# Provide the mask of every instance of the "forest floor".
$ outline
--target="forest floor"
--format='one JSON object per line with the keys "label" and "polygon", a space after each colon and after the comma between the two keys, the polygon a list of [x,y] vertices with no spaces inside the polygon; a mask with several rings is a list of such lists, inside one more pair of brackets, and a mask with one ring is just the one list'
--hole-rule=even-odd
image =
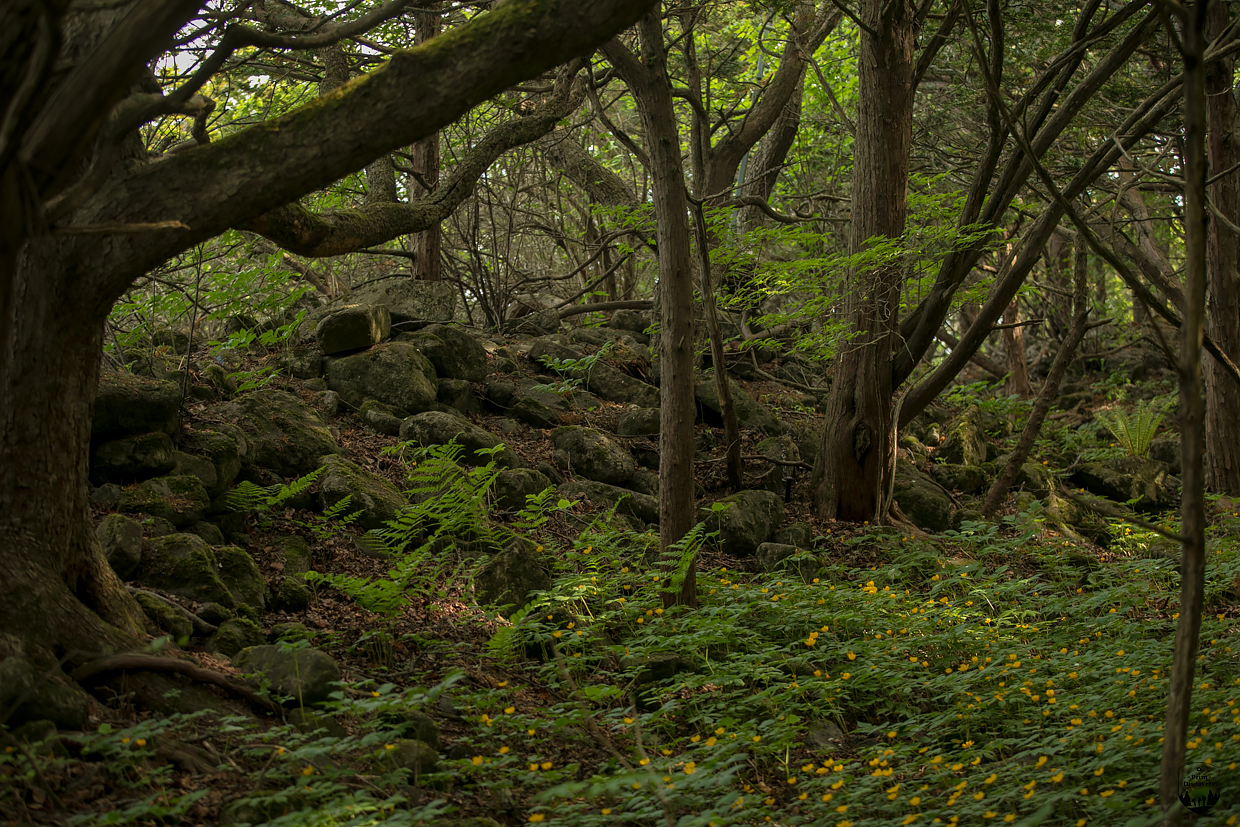
{"label": "forest floor", "polygon": [[[327,708],[333,727],[308,733],[218,693],[161,713],[120,690],[106,705],[97,730],[6,750],[0,757],[0,824],[281,825],[445,824],[694,825],[1157,824],[1158,765],[1179,588],[1176,551],[1157,535],[1116,521],[1107,548],[1064,540],[1038,506],[933,535],[900,527],[844,525],[814,519],[801,485],[785,519],[811,523],[815,544],[775,573],[759,572],[753,558],[727,558],[704,547],[698,561],[699,608],[663,610],[655,538],[581,504],[548,503],[519,530],[555,555],[554,587],[528,610],[504,619],[472,602],[469,555],[420,549],[398,564],[375,556],[310,512],[282,509],[250,524],[248,548],[272,576],[274,538],[299,533],[313,542],[317,570],[374,582],[400,575],[407,598],[395,612],[369,612],[345,589],[321,584],[305,613],[264,615],[263,630],[281,627],[337,659],[345,685]],[[1197,825],[1236,825],[1240,817],[1240,518],[1217,502],[1212,509],[1207,586],[1189,747],[1200,786],[1218,791],[1219,800]],[[338,437],[349,458],[399,484],[405,482],[405,461],[383,450],[398,441],[342,421]],[[410,709],[429,715],[439,733],[439,758],[412,775],[402,767],[400,746],[417,723]],[[508,442],[528,462],[549,457],[547,434],[529,429]],[[722,462],[699,465],[707,501],[722,493]],[[472,530],[483,533],[513,527],[483,507]],[[486,474],[464,477],[464,497],[484,504]],[[236,676],[225,659],[192,652],[201,665]],[[191,700],[190,686],[169,681],[168,690]],[[1174,531],[1176,515],[1164,511],[1156,520]],[[616,414],[606,405],[596,415],[601,425]]]}

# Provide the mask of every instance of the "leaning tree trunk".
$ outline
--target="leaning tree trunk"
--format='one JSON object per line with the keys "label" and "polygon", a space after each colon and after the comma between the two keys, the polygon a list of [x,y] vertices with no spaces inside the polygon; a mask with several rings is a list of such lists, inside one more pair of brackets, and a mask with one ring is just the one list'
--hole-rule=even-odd
{"label": "leaning tree trunk", "polygon": [[[1240,138],[1235,131],[1240,124],[1238,108],[1231,88],[1235,59],[1227,58],[1209,63],[1206,68],[1208,133],[1207,146],[1209,169],[1220,173],[1218,180],[1209,187],[1209,200],[1230,223],[1240,225],[1240,173],[1235,168],[1240,159]],[[1218,493],[1240,494],[1240,418],[1235,414],[1240,408],[1240,388],[1216,360],[1205,360],[1203,379],[1206,391],[1206,442],[1205,469],[1207,488]],[[1208,224],[1208,305],[1206,332],[1234,360],[1240,353],[1240,238],[1220,221],[1210,220]],[[1214,38],[1222,34],[1228,24],[1228,6],[1216,2],[1210,10],[1209,37]]]}
{"label": "leaning tree trunk", "polygon": [[[107,563],[91,526],[88,498],[88,461],[94,391],[98,378],[104,317],[111,303],[92,304],[89,291],[78,289],[95,275],[67,254],[74,242],[45,237],[27,246],[7,274],[22,299],[20,314],[7,305],[3,321],[0,357],[0,547],[5,559],[0,575],[0,649],[0,655],[14,655],[10,642],[19,639],[26,654],[38,662],[64,658],[75,664],[136,641],[145,631],[141,611]],[[79,270],[73,278],[58,277]]]}
{"label": "leaning tree trunk", "polygon": [[[814,501],[822,517],[856,521],[878,519],[888,482],[894,470],[891,360],[903,274],[902,262],[897,259],[851,274],[851,311],[855,336],[848,341],[833,374],[818,464],[815,469]],[[862,31],[859,58],[859,111],[856,125],[850,247],[853,254],[863,253],[870,238],[896,240],[904,231],[913,99],[914,8],[908,0],[863,0],[859,17],[870,31]]]}

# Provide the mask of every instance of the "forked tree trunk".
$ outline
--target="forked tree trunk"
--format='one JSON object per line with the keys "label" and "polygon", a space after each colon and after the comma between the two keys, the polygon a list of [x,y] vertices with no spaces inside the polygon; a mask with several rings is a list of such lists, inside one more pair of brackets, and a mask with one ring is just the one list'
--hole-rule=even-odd
{"label": "forked tree trunk", "polygon": [[[814,501],[821,517],[855,521],[878,519],[888,481],[894,470],[891,361],[903,275],[903,263],[897,260],[851,274],[850,309],[855,337],[848,341],[835,369],[827,405],[819,462],[815,469]],[[855,135],[850,250],[854,254],[863,252],[870,238],[897,239],[904,231],[914,89],[913,84],[914,7],[908,0],[863,0],[858,14],[869,30],[861,33],[859,57],[859,109]]]}
{"label": "forked tree trunk", "polygon": [[[1222,174],[1209,188],[1209,200],[1232,225],[1240,223],[1240,173],[1235,168],[1240,158],[1240,137],[1236,133],[1240,118],[1232,88],[1234,57],[1211,62],[1206,68],[1208,134],[1207,147],[1209,169]],[[1240,495],[1240,415],[1240,388],[1215,359],[1205,361],[1203,377],[1206,395],[1206,443],[1209,447],[1205,457],[1206,485],[1212,492]],[[1220,221],[1210,220],[1208,224],[1208,290],[1206,332],[1233,360],[1240,357],[1240,238]],[[1228,4],[1214,3],[1211,9],[1208,35],[1212,39],[1222,34],[1228,24]]]}
{"label": "forked tree trunk", "polygon": [[141,610],[108,565],[91,526],[88,498],[88,462],[93,402],[102,348],[103,319],[111,303],[93,304],[88,293],[77,288],[94,274],[65,279],[57,277],[82,266],[64,254],[73,242],[46,238],[28,245],[8,274],[22,300],[21,313],[6,313],[0,329],[0,539],[4,562],[0,582],[0,627],[8,640],[20,639],[27,653],[37,661],[64,657],[77,664],[110,650],[133,644],[145,631]]}

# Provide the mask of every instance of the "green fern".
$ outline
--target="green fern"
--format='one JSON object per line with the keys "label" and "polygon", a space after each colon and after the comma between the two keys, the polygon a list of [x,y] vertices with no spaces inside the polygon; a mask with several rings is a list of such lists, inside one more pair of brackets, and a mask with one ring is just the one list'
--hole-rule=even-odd
{"label": "green fern", "polygon": [[263,487],[249,481],[243,481],[227,494],[225,501],[228,507],[236,511],[266,511],[280,506],[303,492],[316,482],[324,469],[319,468],[286,484],[280,484]]}
{"label": "green fern", "polygon": [[1094,417],[1112,434],[1123,449],[1131,456],[1142,457],[1147,456],[1153,438],[1164,417],[1163,407],[1157,402],[1135,404],[1131,414],[1121,409],[1097,412]]}

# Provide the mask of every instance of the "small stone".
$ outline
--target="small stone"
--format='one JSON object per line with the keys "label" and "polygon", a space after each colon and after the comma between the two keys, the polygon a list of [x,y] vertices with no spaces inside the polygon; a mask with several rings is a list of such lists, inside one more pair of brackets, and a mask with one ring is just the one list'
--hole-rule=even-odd
{"label": "small stone", "polygon": [[510,469],[498,473],[491,489],[495,497],[495,505],[498,509],[506,511],[517,511],[525,507],[527,497],[538,494],[551,486],[551,481],[541,472],[531,469]]}
{"label": "small stone", "polygon": [[398,741],[390,754],[397,766],[410,772],[412,776],[412,783],[417,784],[421,777],[434,772],[438,771],[438,754],[436,750],[419,740],[410,739]]}
{"label": "small stone", "polygon": [[264,637],[261,631],[254,622],[246,618],[233,618],[223,622],[207,641],[205,648],[209,651],[232,657],[247,647],[259,644],[263,641]]}
{"label": "small stone", "polygon": [[619,418],[616,433],[622,436],[657,435],[660,429],[660,411],[656,408],[640,408],[623,412]]}

